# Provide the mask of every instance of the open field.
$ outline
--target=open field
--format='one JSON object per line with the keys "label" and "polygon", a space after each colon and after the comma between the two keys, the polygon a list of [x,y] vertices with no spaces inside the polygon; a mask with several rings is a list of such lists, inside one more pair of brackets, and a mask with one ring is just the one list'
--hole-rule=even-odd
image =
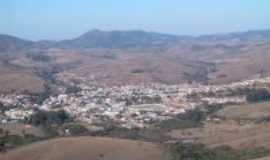
{"label": "open field", "polygon": [[86,137],[78,137],[76,138],[64,138],[54,139],[46,141],[36,143],[20,148],[11,151],[2,156],[3,160],[60,160],[72,160],[76,159],[85,160],[128,160],[164,160],[161,149],[156,145],[151,143],[135,141],[108,138]]}
{"label": "open field", "polygon": [[12,74],[1,74],[0,79],[0,92],[9,92],[14,90],[17,91],[22,91],[27,90],[33,92],[39,92],[43,90],[43,80],[40,79],[30,75],[20,73],[16,73]]}
{"label": "open field", "polygon": [[33,72],[33,70],[29,68],[24,68],[19,66],[3,63],[2,64],[0,59],[0,92],[9,92],[13,90],[19,91],[28,90],[34,92],[38,92],[42,90],[44,81],[40,78],[36,76]]}
{"label": "open field", "polygon": [[270,123],[262,124],[254,124],[240,125],[234,121],[227,121],[225,122],[217,123],[207,122],[202,128],[198,128],[182,130],[175,130],[169,133],[173,138],[182,139],[196,139],[200,142],[205,144],[209,147],[215,147],[223,145],[227,145],[237,149],[249,148],[260,147],[270,147]]}
{"label": "open field", "polygon": [[227,119],[232,119],[236,120],[240,119],[253,120],[259,119],[261,118],[270,116],[270,102],[262,102],[258,103],[254,103],[250,104],[238,105],[227,106],[222,109],[216,113],[217,116],[226,118]]}
{"label": "open field", "polygon": [[74,54],[79,54],[81,64],[67,71],[75,74],[79,76],[90,76],[94,75],[100,82],[109,85],[139,84],[142,83],[163,83],[172,84],[183,83],[187,82],[187,77],[182,73],[189,72],[195,72],[196,68],[192,68],[192,66],[188,66],[187,64],[192,62],[187,61],[186,64],[182,60],[176,61],[173,57],[160,55],[152,53],[134,53],[129,51],[121,50],[97,49],[82,50],[80,55],[78,52]]}

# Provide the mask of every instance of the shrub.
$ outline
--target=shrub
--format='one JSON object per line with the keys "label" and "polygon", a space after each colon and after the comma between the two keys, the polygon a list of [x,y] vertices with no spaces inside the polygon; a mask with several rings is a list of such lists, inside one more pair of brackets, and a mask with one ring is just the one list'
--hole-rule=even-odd
{"label": "shrub", "polygon": [[249,93],[247,95],[247,101],[252,102],[257,102],[265,100],[269,100],[270,98],[270,91],[266,89],[256,89],[249,91]]}
{"label": "shrub", "polygon": [[144,70],[142,69],[135,69],[131,70],[131,73],[137,74],[142,73],[144,73]]}
{"label": "shrub", "polygon": [[171,160],[243,160],[259,158],[264,157],[270,155],[270,150],[265,148],[257,148],[247,149],[237,150],[233,149],[228,146],[222,146],[211,149],[205,147],[204,145],[200,144],[185,145],[181,143],[174,143],[176,144],[172,144],[168,147],[169,149],[170,156]]}
{"label": "shrub", "polygon": [[81,135],[88,134],[88,129],[84,126],[80,124],[70,124],[66,126],[65,125],[65,129],[68,129],[71,135]]}
{"label": "shrub", "polygon": [[177,129],[181,129],[197,127],[201,125],[201,121],[205,119],[205,113],[197,109],[193,110],[187,111],[187,113],[179,115],[176,117],[175,118],[163,121],[157,124],[156,126],[162,129],[168,130]]}
{"label": "shrub", "polygon": [[81,91],[81,88],[77,86],[73,85],[68,85],[66,88],[65,94],[66,92],[66,94],[77,93]]}
{"label": "shrub", "polygon": [[32,115],[30,117],[27,121],[31,124],[37,126],[39,126],[48,127],[54,124],[59,125],[64,124],[65,122],[70,120],[70,118],[68,114],[63,110],[59,110],[61,111],[39,111]]}
{"label": "shrub", "polygon": [[27,57],[35,61],[42,62],[49,62],[51,59],[52,58],[47,55],[42,54],[44,53],[30,53],[26,55]]}

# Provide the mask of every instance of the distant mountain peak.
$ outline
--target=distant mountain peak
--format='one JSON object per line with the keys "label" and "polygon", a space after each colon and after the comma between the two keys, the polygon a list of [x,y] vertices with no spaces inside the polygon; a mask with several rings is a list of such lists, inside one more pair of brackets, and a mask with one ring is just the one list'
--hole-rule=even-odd
{"label": "distant mountain peak", "polygon": [[177,41],[178,37],[173,35],[163,34],[151,32],[142,31],[138,30],[122,31],[115,30],[111,31],[104,31],[95,29],[87,32],[83,34],[77,38],[70,40],[62,41],[61,44],[62,46],[78,48],[137,48],[154,47],[166,45],[169,43]]}

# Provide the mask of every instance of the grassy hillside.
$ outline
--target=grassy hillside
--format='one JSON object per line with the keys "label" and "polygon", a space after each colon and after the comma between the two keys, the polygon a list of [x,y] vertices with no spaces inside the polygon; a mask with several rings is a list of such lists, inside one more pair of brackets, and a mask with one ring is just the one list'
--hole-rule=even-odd
{"label": "grassy hillside", "polygon": [[20,148],[11,151],[0,157],[4,160],[61,160],[72,160],[76,159],[85,160],[148,160],[163,160],[162,152],[160,148],[155,144],[137,141],[125,140],[109,138],[83,137],[78,137],[76,138],[64,138],[54,139],[33,144]]}

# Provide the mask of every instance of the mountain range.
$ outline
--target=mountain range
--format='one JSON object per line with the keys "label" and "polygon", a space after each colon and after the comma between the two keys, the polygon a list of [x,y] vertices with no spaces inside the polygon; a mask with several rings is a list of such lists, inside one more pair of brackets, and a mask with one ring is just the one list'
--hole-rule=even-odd
{"label": "mountain range", "polygon": [[0,35],[0,51],[3,52],[31,48],[66,48],[70,49],[91,48],[116,48],[120,49],[133,48],[145,48],[162,47],[170,45],[176,45],[190,43],[216,43],[220,42],[233,43],[242,43],[253,42],[260,41],[258,42],[266,41],[270,40],[270,30],[261,30],[255,31],[239,32],[224,34],[206,35],[194,37],[195,36],[183,36],[142,31],[110,31],[92,30],[76,38],[67,40],[55,41],[32,41],[23,39],[8,35]]}

